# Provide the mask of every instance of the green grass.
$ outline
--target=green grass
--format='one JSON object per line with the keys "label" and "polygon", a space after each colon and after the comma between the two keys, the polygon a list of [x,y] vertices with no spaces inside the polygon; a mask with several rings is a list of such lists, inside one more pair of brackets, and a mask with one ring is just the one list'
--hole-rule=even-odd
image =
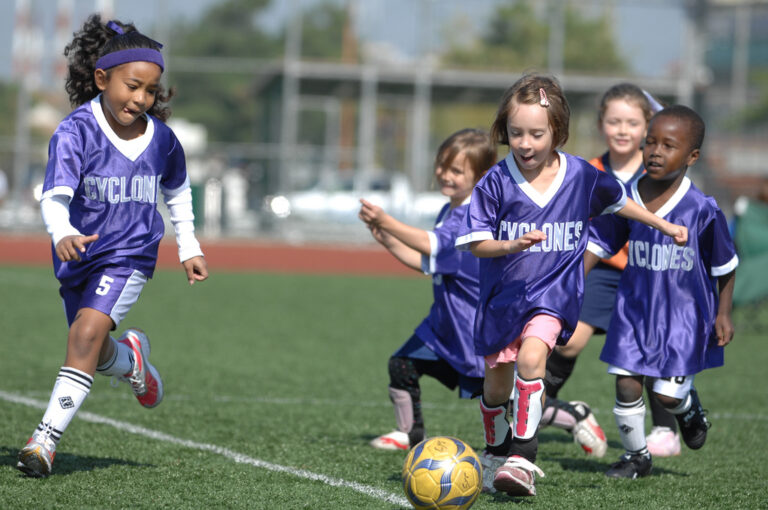
{"label": "green grass", "polygon": [[[181,272],[158,272],[122,326],[144,327],[152,339],[152,362],[161,370],[166,386],[165,402],[153,411],[141,408],[126,385],[111,389],[107,378],[98,377],[80,415],[67,429],[56,456],[53,476],[43,480],[27,479],[14,469],[16,454],[42,416],[42,409],[0,397],[0,508],[146,508],[395,509],[400,505],[383,500],[381,493],[403,499],[399,476],[404,453],[375,451],[366,445],[371,438],[394,427],[394,418],[387,394],[387,360],[428,311],[432,295],[427,278],[312,276],[217,273],[206,283],[188,287]],[[539,496],[515,503],[544,508],[768,508],[766,441],[768,434],[768,395],[765,376],[768,354],[764,330],[754,322],[768,323],[768,309],[737,316],[737,338],[726,351],[726,367],[702,373],[696,383],[714,426],[702,451],[685,450],[679,457],[655,460],[653,476],[635,481],[608,480],[603,473],[622,452],[612,415],[613,381],[597,358],[603,338],[592,339],[562,397],[589,401],[608,436],[610,447],[605,459],[587,459],[566,433],[551,428],[541,431],[538,464],[548,475],[537,483]],[[45,403],[65,353],[66,325],[50,268],[0,267],[0,393]],[[463,401],[427,377],[422,384],[428,434],[458,436],[476,448],[482,448],[480,416],[476,401]],[[343,487],[265,468],[260,461],[347,482]],[[150,437],[84,418],[93,415],[167,435]],[[481,495],[472,509],[495,509],[512,504],[506,496]],[[245,464],[206,449],[216,446],[247,457]],[[182,446],[170,441],[170,437],[192,442]]]}

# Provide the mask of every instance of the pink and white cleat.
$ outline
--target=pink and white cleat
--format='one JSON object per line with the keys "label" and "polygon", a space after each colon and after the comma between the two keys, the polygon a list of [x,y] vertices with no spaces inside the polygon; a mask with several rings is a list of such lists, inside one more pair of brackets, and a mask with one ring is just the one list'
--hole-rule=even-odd
{"label": "pink and white cleat", "polygon": [[398,430],[391,431],[392,432],[379,436],[371,441],[370,444],[373,448],[384,450],[408,450],[410,447],[408,434]]}
{"label": "pink and white cleat", "polygon": [[648,436],[646,437],[647,447],[652,456],[657,457],[667,457],[680,455],[681,449],[680,437],[677,433],[673,432],[671,428],[662,426],[654,426]]}
{"label": "pink and white cleat", "polygon": [[150,345],[149,338],[141,329],[133,328],[125,331],[118,340],[132,349],[134,358],[133,370],[120,378],[130,384],[134,393],[141,405],[147,408],[154,408],[163,400],[163,382],[158,372],[153,365],[149,363]]}
{"label": "pink and white cleat", "polygon": [[523,496],[536,496],[535,481],[535,475],[545,476],[542,470],[526,459],[520,456],[515,455],[508,458],[504,464],[496,470],[493,483],[493,487],[498,491],[505,492],[509,495],[514,497]]}

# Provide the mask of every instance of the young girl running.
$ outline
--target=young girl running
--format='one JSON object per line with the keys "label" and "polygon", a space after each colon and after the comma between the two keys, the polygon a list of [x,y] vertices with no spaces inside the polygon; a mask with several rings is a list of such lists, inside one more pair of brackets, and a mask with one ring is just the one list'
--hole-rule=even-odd
{"label": "young girl running", "polygon": [[[537,432],[542,413],[546,359],[556,343],[565,344],[575,328],[581,306],[584,274],[583,256],[587,241],[586,231],[590,217],[613,212],[648,224],[683,244],[687,238],[687,230],[655,216],[628,199],[619,181],[596,169],[580,158],[558,151],[567,140],[570,110],[562,90],[554,78],[538,75],[525,75],[504,94],[491,130],[494,139],[510,147],[509,155],[492,168],[476,185],[457,240],[457,247],[468,248],[481,259],[480,295],[474,330],[475,351],[485,357],[486,369],[481,408],[487,446],[482,455],[484,467],[492,477],[493,488],[516,496],[535,495],[535,473],[544,474],[534,463],[537,455]],[[513,428],[507,418],[507,402],[514,389]],[[490,489],[489,479],[484,479],[485,488]]]}
{"label": "young girl running", "polygon": [[477,258],[466,252],[458,252],[455,247],[456,232],[467,208],[472,188],[478,180],[496,161],[496,145],[485,131],[466,129],[449,136],[440,146],[435,161],[435,176],[442,194],[449,199],[438,215],[434,229],[427,231],[404,224],[385,213],[381,208],[363,200],[359,215],[370,229],[373,237],[406,266],[432,276],[434,301],[429,313],[412,335],[389,360],[389,395],[394,406],[397,429],[374,439],[370,445],[380,449],[407,449],[425,438],[424,422],[421,410],[419,378],[425,374],[435,378],[450,389],[458,386],[460,397],[469,398],[480,393],[484,374],[483,359],[474,353],[472,330],[479,291]]}
{"label": "young girl running", "polygon": [[42,218],[52,239],[54,269],[69,326],[65,363],[59,371],[45,415],[18,456],[17,468],[32,477],[49,476],[60,437],[89,393],[95,372],[128,382],[140,403],[147,408],[158,406],[163,397],[163,383],[155,367],[149,363],[150,343],[143,331],[129,328],[116,340],[110,336],[136,301],[148,278],[152,277],[165,224],[156,208],[158,190],[163,193],[176,234],[180,259],[190,284],[207,279],[207,267],[194,233],[191,193],[182,147],[164,121],[170,114],[160,80],[164,65],[159,43],[139,33],[133,25],[112,21],[104,25],[98,15],[91,16],[64,51],[70,62],[66,88],[74,110],[57,128],[51,140],[41,203]]}
{"label": "young girl running", "polygon": [[[599,262],[590,272],[586,279],[583,305],[577,326],[567,345],[556,347],[547,362],[547,373],[545,380],[547,399],[542,422],[570,431],[588,454],[602,458],[607,448],[607,442],[603,433],[592,416],[588,406],[581,402],[564,402],[557,399],[558,393],[572,374],[577,357],[595,333],[605,333],[609,325],[620,277],[627,262],[627,247],[612,257]],[[654,98],[632,83],[620,83],[609,88],[601,98],[598,113],[598,128],[604,138],[608,150],[601,156],[590,160],[591,164],[625,183],[632,183],[645,172],[642,159],[642,147],[648,123],[653,114],[663,108]],[[663,408],[648,388],[654,427],[648,437],[648,448],[655,457],[680,454],[680,443],[675,418]]]}

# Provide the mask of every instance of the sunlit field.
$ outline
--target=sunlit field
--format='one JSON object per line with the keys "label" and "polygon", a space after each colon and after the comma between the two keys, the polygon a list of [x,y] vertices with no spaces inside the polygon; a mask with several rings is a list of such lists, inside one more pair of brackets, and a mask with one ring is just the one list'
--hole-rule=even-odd
{"label": "sunlit field", "polygon": [[[97,376],[89,397],[59,443],[52,476],[41,480],[25,478],[15,468],[16,454],[40,419],[65,352],[66,324],[51,269],[0,266],[0,374],[0,508],[165,508],[382,509],[407,508],[399,477],[405,453],[374,451],[367,442],[395,426],[387,391],[387,360],[429,310],[432,289],[427,278],[323,276],[215,272],[209,281],[189,288],[181,271],[158,271],[121,327],[140,326],[152,339],[151,359],[164,377],[166,396],[159,408],[142,409],[125,384],[112,389],[107,378]],[[768,508],[768,449],[768,392],[766,386],[768,308],[737,312],[737,338],[726,351],[726,366],[697,376],[697,388],[713,424],[705,447],[697,452],[685,449],[679,457],[655,459],[653,475],[636,481],[606,479],[603,472],[623,453],[612,415],[613,381],[597,357],[604,338],[595,336],[578,363],[573,377],[560,396],[590,402],[610,441],[605,459],[587,458],[567,433],[554,429],[541,430],[538,464],[547,475],[537,481],[538,497],[515,501],[504,495],[480,495],[473,509],[496,509],[516,504],[546,508]],[[427,434],[457,436],[479,450],[484,445],[477,401],[463,401],[430,378],[422,381]]]}

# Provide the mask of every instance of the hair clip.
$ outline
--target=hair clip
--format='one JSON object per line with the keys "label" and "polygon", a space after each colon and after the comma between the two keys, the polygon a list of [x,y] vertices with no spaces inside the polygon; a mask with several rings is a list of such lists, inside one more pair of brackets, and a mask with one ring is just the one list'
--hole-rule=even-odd
{"label": "hair clip", "polygon": [[654,114],[660,111],[664,108],[650,93],[643,89],[641,90],[649,102],[651,109]]}
{"label": "hair clip", "polygon": [[119,35],[123,35],[124,31],[114,20],[110,21],[106,24],[107,28],[108,28],[115,32]]}
{"label": "hair clip", "polygon": [[539,88],[540,100],[539,104],[543,107],[549,107],[550,103],[547,96],[545,91],[543,88]]}
{"label": "hair clip", "polygon": [[[123,29],[113,20],[111,20],[105,25],[110,29],[115,32],[119,35],[123,35],[125,33]],[[164,48],[162,44],[146,36],[144,36],[158,47],[158,49]]]}

